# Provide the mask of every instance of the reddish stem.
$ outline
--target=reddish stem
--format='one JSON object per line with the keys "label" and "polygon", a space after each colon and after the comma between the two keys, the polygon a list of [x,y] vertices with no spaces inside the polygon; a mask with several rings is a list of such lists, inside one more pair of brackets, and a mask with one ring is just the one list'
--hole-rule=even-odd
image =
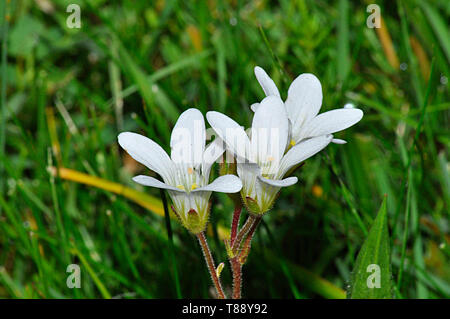
{"label": "reddish stem", "polygon": [[233,246],[235,240],[237,235],[237,231],[239,224],[240,217],[242,209],[242,206],[240,205],[236,205],[234,210],[232,222],[231,232],[230,241],[230,245]]}
{"label": "reddish stem", "polygon": [[233,289],[232,298],[235,299],[240,299],[241,297],[242,276],[242,265],[239,260],[239,256],[237,256],[230,259],[231,269],[232,267],[233,281]]}
{"label": "reddish stem", "polygon": [[251,227],[249,231],[248,232],[247,236],[243,245],[243,249],[241,251],[239,255],[239,261],[244,262],[248,255],[250,250],[251,244],[252,239],[256,229],[259,224],[261,220],[261,217],[253,217],[253,222]]}
{"label": "reddish stem", "polygon": [[233,253],[236,254],[237,251],[244,237],[248,232],[251,227],[253,221],[252,216],[253,215],[250,215],[238,233],[233,244],[231,247]]}
{"label": "reddish stem", "polygon": [[246,259],[249,253],[251,241],[253,237],[255,231],[261,219],[261,216],[255,217],[257,216],[250,215],[245,224],[243,228],[240,232],[236,241],[233,246],[233,252],[237,253],[243,238],[247,234],[243,247],[242,251],[238,254],[232,258],[230,258],[230,262],[232,270],[233,276],[233,290],[232,299],[241,299],[242,273],[242,266]]}
{"label": "reddish stem", "polygon": [[219,299],[224,299],[226,298],[222,287],[219,279],[216,273],[216,267],[215,267],[213,258],[206,239],[204,232],[202,232],[196,235],[198,239],[204,255],[210,274],[218,295]]}

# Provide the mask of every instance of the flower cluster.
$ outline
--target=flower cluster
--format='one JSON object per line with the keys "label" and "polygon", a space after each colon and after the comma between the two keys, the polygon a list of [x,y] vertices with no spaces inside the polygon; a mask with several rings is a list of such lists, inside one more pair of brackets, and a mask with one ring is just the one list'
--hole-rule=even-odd
{"label": "flower cluster", "polygon": [[[211,111],[206,114],[207,120],[218,136],[209,146],[205,148],[205,125],[203,116],[199,110],[192,108],[181,114],[173,130],[170,143],[171,157],[157,144],[151,140],[138,134],[126,132],[119,135],[119,143],[132,157],[160,175],[164,182],[149,176],[136,176],[132,180],[143,185],[167,189],[174,205],[175,212],[183,225],[195,235],[205,229],[209,214],[208,204],[211,192],[235,193],[240,191],[244,203],[250,213],[256,215],[264,214],[271,208],[280,189],[295,184],[298,180],[296,176],[287,177],[300,163],[322,150],[331,142],[339,144],[347,143],[342,140],[333,138],[333,133],[346,129],[361,120],[364,112],[355,108],[342,108],[318,114],[322,103],[322,88],[319,80],[312,74],[301,74],[291,84],[287,93],[287,99],[283,102],[278,89],[274,82],[261,67],[255,67],[255,75],[266,96],[261,102],[252,104],[251,108],[254,113],[251,129],[248,133],[236,122],[222,113]],[[211,166],[225,151],[224,145],[235,157],[237,165],[237,175],[224,175],[209,183]]]}
{"label": "flower cluster", "polygon": [[260,102],[252,104],[251,108],[254,113],[251,131],[249,137],[236,122],[225,115],[214,111],[207,113],[207,120],[237,158],[237,172],[243,183],[243,187],[241,192],[242,198],[249,212],[253,214],[263,214],[271,208],[280,189],[297,183],[297,177],[284,178],[294,168],[303,161],[325,148],[330,142],[345,143],[345,141],[334,139],[332,133],[338,132],[355,124],[362,118],[363,114],[362,110],[345,108],[329,111],[318,115],[322,102],[322,88],[319,80],[313,74],[302,74],[293,81],[288,90],[288,96],[285,102],[281,100],[279,91],[274,82],[261,67],[255,67],[255,73],[256,77],[267,97]]}

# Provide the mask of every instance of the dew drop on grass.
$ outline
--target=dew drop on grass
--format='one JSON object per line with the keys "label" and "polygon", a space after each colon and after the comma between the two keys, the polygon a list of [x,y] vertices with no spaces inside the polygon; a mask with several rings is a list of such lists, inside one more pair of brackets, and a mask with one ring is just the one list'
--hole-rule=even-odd
{"label": "dew drop on grass", "polygon": [[355,105],[354,104],[349,102],[350,103],[346,103],[344,106],[345,109],[351,109],[355,108]]}

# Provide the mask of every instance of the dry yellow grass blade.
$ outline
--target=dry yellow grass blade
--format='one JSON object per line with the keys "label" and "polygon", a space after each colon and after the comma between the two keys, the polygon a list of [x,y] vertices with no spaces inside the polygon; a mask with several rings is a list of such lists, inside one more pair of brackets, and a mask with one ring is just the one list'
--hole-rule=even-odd
{"label": "dry yellow grass blade", "polygon": [[60,149],[60,144],[57,137],[56,120],[55,121],[54,111],[52,107],[46,107],[46,110],[45,108],[47,122],[50,138],[51,139],[52,151],[57,161],[58,165],[61,165],[62,161]]}
{"label": "dry yellow grass blade", "polygon": [[196,26],[192,25],[191,25],[187,27],[187,32],[192,43],[197,53],[203,50],[201,34],[199,30]]}
{"label": "dry yellow grass blade", "polygon": [[390,65],[395,69],[399,69],[399,60],[393,45],[392,40],[384,20],[380,15],[380,19],[381,27],[375,29],[379,38],[384,52]]}
{"label": "dry yellow grass blade", "polygon": [[[147,194],[130,188],[119,183],[112,182],[101,178],[90,175],[74,170],[62,167],[63,168],[50,167],[50,173],[55,176],[58,176],[63,179],[72,181],[102,189],[125,197],[133,201],[139,205],[164,218],[164,208],[162,203],[159,199]],[[217,228],[218,237],[222,240],[229,237],[229,229],[219,225]],[[211,223],[207,229],[208,234],[212,234]],[[176,216],[170,211],[171,218],[176,218]]]}
{"label": "dry yellow grass blade", "polygon": [[410,39],[410,43],[413,50],[418,60],[420,69],[422,76],[425,80],[429,78],[430,70],[430,63],[428,59],[427,55],[424,49],[418,40],[418,39],[411,35]]}
{"label": "dry yellow grass blade", "polygon": [[66,168],[62,167],[62,168],[51,167],[50,171],[54,176],[58,176],[63,179],[72,181],[102,189],[125,197],[133,201],[143,207],[160,216],[164,216],[164,210],[162,202],[158,199],[150,195],[130,188],[118,183],[113,182],[97,177]]}
{"label": "dry yellow grass blade", "polygon": [[[112,182],[101,178],[90,175],[74,170],[62,167],[61,168],[51,167],[50,166],[49,171],[53,176],[58,176],[63,179],[68,180],[102,189],[125,197],[133,201],[139,205],[164,218],[164,208],[162,203],[159,199],[147,194],[130,188],[119,183]],[[230,230],[222,226],[218,225],[217,230],[218,235],[221,240],[229,237]],[[207,230],[208,234],[212,234],[211,223]],[[176,217],[171,210],[169,215],[176,220]]]}

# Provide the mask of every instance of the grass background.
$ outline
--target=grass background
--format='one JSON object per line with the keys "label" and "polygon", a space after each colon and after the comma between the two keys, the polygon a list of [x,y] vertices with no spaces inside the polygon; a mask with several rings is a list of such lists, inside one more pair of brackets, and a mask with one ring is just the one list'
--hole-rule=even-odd
{"label": "grass background", "polygon": [[[134,174],[149,172],[126,155],[117,144],[117,134],[124,130],[141,132],[167,148],[172,127],[181,112],[190,107],[222,111],[247,127],[251,122],[250,105],[264,96],[252,72],[257,64],[266,69],[278,85],[284,99],[290,82],[300,73],[313,72],[322,82],[324,97],[322,112],[352,103],[366,113],[361,123],[335,136],[349,141],[347,145],[331,145],[297,172],[301,182],[284,190],[257,233],[249,259],[244,268],[244,297],[297,298],[344,297],[357,254],[386,193],[395,297],[404,298],[446,298],[450,296],[449,237],[450,182],[449,177],[449,95],[450,43],[449,28],[450,4],[447,0],[425,1],[377,1],[381,9],[382,29],[367,28],[367,2],[339,1],[192,1],[18,0],[1,2],[1,22],[0,221],[0,298],[100,298],[104,297],[137,298],[211,297],[210,279],[195,238],[173,220],[173,254],[161,210],[159,190],[141,187],[130,180]],[[217,263],[227,258],[216,227],[229,227],[233,205],[226,195],[214,194],[209,239]],[[81,265],[82,289],[66,288],[66,266],[72,263]],[[66,7],[72,2],[81,6],[81,29],[68,29]],[[115,184],[105,184],[105,179],[150,195],[146,208],[132,200],[143,196]],[[88,175],[77,175],[68,170],[59,177],[51,167],[72,169]],[[222,276],[227,288],[231,283],[228,263]]]}

